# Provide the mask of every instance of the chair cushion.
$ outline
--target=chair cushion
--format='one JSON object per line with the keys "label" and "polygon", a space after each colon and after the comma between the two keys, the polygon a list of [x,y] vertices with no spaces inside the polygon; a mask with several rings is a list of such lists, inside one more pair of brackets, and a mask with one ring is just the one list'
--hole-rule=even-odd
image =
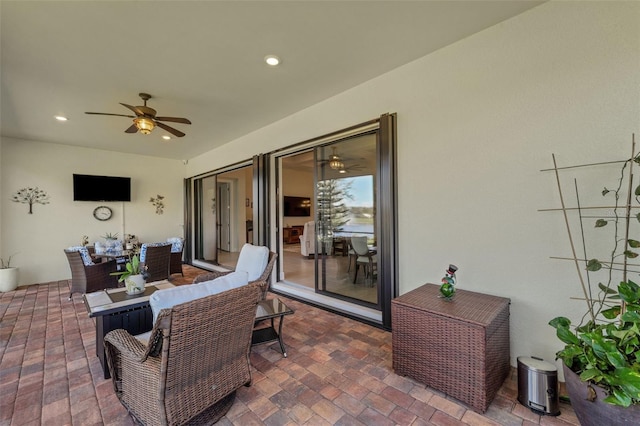
{"label": "chair cushion", "polygon": [[152,310],[154,323],[161,309],[165,309],[200,298],[219,293],[248,284],[248,276],[246,272],[239,271],[230,273],[216,279],[196,284],[184,285],[155,291],[150,297],[149,302]]}
{"label": "chair cushion", "polygon": [[248,281],[256,281],[263,273],[268,263],[269,253],[269,248],[262,246],[256,246],[247,243],[242,247],[235,270],[238,271],[246,271],[248,274]]}
{"label": "chair cushion", "polygon": [[171,252],[174,253],[178,253],[182,252],[183,248],[183,239],[178,237],[169,237],[171,238],[167,238],[167,242],[172,244]]}
{"label": "chair cushion", "polygon": [[94,263],[87,248],[83,246],[73,246],[66,249],[69,251],[75,251],[80,252],[81,257],[85,266],[89,266],[94,265]]}
{"label": "chair cushion", "polygon": [[147,248],[149,247],[153,247],[162,246],[170,244],[171,243],[165,242],[159,242],[157,243],[146,243],[142,244],[140,251],[140,262],[144,262],[146,260],[146,256]]}

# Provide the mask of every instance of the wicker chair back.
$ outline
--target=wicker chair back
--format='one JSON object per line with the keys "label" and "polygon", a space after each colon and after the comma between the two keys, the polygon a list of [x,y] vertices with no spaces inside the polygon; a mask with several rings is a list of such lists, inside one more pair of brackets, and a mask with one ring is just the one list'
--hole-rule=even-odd
{"label": "wicker chair back", "polygon": [[64,250],[66,256],[70,267],[72,276],[69,282],[70,291],[69,298],[70,300],[73,293],[88,293],[105,289],[118,287],[117,276],[109,275],[117,270],[117,265],[115,261],[104,262],[91,265],[85,265],[79,251]]}
{"label": "wicker chair back", "polygon": [[123,329],[112,331],[105,336],[108,362],[117,396],[133,417],[142,424],[153,425],[211,424],[223,416],[232,404],[236,389],[251,382],[251,372],[249,354],[252,332],[260,289],[255,283],[181,304],[160,312],[146,346]]}
{"label": "wicker chair back", "polygon": [[152,246],[147,246],[144,264],[146,266],[148,275],[146,281],[150,282],[168,279],[170,274],[169,270],[171,255],[171,244],[164,244],[166,245]]}

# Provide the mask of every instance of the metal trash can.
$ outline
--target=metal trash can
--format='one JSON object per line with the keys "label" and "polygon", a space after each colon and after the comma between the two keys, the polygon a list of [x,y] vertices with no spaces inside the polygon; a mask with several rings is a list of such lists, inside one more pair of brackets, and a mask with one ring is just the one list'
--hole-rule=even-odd
{"label": "metal trash can", "polygon": [[560,414],[559,404],[558,387],[557,366],[536,357],[517,357],[518,379],[518,401],[525,406],[540,414],[544,414],[556,416]]}

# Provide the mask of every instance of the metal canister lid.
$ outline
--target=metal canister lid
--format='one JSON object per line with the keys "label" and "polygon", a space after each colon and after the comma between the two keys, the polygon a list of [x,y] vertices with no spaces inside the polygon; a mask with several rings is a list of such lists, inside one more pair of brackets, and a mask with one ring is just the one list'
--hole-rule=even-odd
{"label": "metal canister lid", "polygon": [[521,356],[517,358],[518,362],[523,364],[535,371],[544,372],[556,372],[557,368],[555,365],[540,358],[534,357],[527,357]]}

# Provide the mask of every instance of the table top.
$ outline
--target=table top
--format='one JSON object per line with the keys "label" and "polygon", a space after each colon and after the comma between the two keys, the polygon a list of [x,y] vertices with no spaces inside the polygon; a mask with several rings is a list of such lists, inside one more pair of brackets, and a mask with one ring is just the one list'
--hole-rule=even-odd
{"label": "table top", "polygon": [[118,250],[116,251],[112,251],[100,253],[95,253],[91,254],[95,257],[112,258],[117,258],[128,257],[135,252],[132,250]]}
{"label": "table top", "polygon": [[440,296],[439,289],[440,286],[436,284],[426,284],[400,296],[392,301],[392,304],[397,304],[422,310],[450,318],[457,319],[484,326],[491,324],[494,319],[500,314],[503,309],[508,308],[511,299],[458,289],[457,290],[452,300],[448,301]]}
{"label": "table top", "polygon": [[84,294],[83,298],[85,305],[90,317],[105,315],[120,311],[124,308],[134,308],[148,303],[150,295],[157,290],[175,287],[168,280],[163,280],[145,284],[145,292],[135,295],[128,295],[125,288],[107,289],[91,293]]}
{"label": "table top", "polygon": [[293,314],[294,312],[291,308],[287,307],[281,300],[277,298],[265,300],[259,302],[256,313],[256,320],[261,320],[273,318],[281,316]]}

